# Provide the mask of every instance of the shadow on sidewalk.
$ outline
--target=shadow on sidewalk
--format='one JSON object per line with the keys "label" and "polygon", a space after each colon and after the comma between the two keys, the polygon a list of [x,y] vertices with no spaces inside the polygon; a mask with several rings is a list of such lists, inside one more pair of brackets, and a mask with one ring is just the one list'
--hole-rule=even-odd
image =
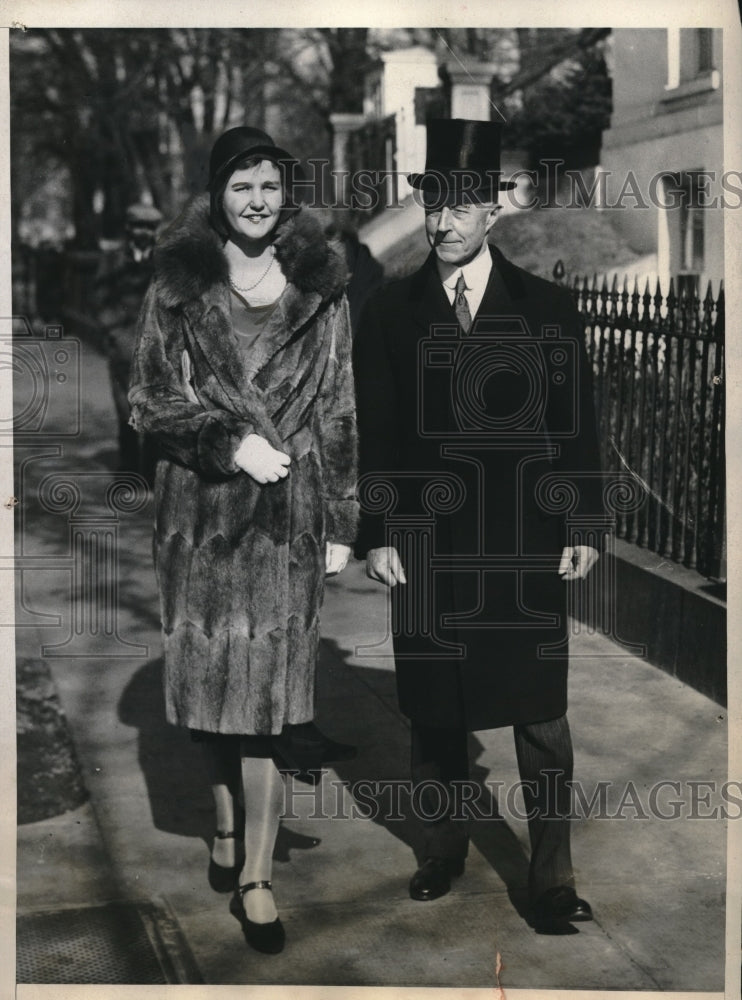
{"label": "shadow on sidewalk", "polygon": [[[346,695],[327,699],[320,696],[318,718],[321,726],[336,738],[351,738],[360,745],[357,759],[334,765],[338,779],[346,783],[363,815],[368,813],[370,799],[379,806],[372,810],[372,821],[411,848],[410,873],[421,860],[420,828],[410,813],[410,794],[404,794],[409,782],[409,729],[375,693],[389,688],[390,673],[386,670],[345,666],[340,648],[334,642],[325,640],[330,656],[320,654],[318,688],[328,690],[328,675],[340,665],[359,682],[361,703],[351,713],[347,710],[354,700]],[[154,827],[163,831],[187,837],[199,837],[210,848],[215,826],[213,803],[199,749],[185,728],[173,726],[166,721],[162,678],[163,658],[158,656],[136,672],[122,694],[118,708],[121,721],[138,730],[138,762],[145,779]],[[519,841],[502,816],[492,790],[484,783],[490,769],[477,762],[485,747],[472,735],[469,739],[471,777],[482,789],[477,805],[482,817],[470,822],[471,841],[506,887],[512,904],[521,917],[525,917],[528,859]],[[288,862],[290,850],[314,847],[320,840],[294,832],[282,823],[274,854],[275,861]],[[394,783],[402,788],[398,809],[391,809],[390,788]],[[360,781],[366,783],[362,798],[354,794]],[[368,783],[379,783],[375,793],[369,794]]]}
{"label": "shadow on sidewalk", "polygon": [[[138,763],[145,779],[154,828],[184,837],[199,837],[210,849],[215,829],[214,805],[199,746],[191,739],[187,728],[170,725],[166,720],[162,673],[164,660],[162,656],[150,661],[136,672],[123,692],[118,705],[119,720],[138,731]],[[289,850],[313,848],[320,843],[319,839],[294,832],[281,824],[273,856],[275,861],[286,864],[290,859]]]}
{"label": "shadow on sidewalk", "polygon": [[[381,692],[389,696],[393,674],[388,670],[347,664],[343,649],[333,640],[325,638],[322,642],[332,656],[320,656],[318,683],[319,690],[330,690],[326,675],[336,668],[352,673],[368,692],[377,696],[363,698],[363,712],[357,711],[347,720],[321,698],[318,707],[319,725],[337,739],[349,738],[360,745],[357,759],[333,765],[339,779],[349,783],[350,795],[358,782],[380,782],[379,796],[370,796],[365,786],[359,804],[368,811],[368,799],[374,799],[378,806],[372,813],[372,820],[411,848],[409,875],[422,860],[421,828],[411,813],[409,793],[400,795],[400,810],[391,808],[389,784],[399,782],[405,790],[409,788],[410,774],[409,730],[403,719],[392,712],[382,699]],[[483,782],[490,777],[490,767],[478,762],[485,748],[473,733],[469,739],[470,777],[480,788],[476,802],[479,816],[469,822],[470,840],[505,885],[513,907],[524,920],[527,910],[528,858],[518,838],[504,819],[490,787]]]}
{"label": "shadow on sidewalk", "polygon": [[164,660],[162,656],[148,662],[136,672],[122,694],[118,707],[119,718],[124,723],[138,730],[138,762],[145,780],[155,829],[188,837],[199,837],[209,844],[213,833],[211,795],[198,746],[192,742],[187,729],[171,725],[166,721],[162,674]]}

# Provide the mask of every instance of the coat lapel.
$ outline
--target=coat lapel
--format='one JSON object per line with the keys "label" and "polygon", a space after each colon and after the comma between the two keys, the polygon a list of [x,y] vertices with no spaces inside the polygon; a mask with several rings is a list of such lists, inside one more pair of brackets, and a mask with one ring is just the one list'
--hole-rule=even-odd
{"label": "coat lapel", "polygon": [[[435,324],[457,324],[456,314],[446,294],[435,265],[435,255],[431,252],[422,267],[412,276],[410,295],[411,317],[416,324],[427,331]],[[490,245],[493,264],[484,296],[474,319],[474,323],[486,317],[520,315],[524,307],[525,288],[516,268],[509,262],[495,246]]]}
{"label": "coat lapel", "polygon": [[318,311],[322,297],[316,292],[301,294],[293,284],[287,283],[275,309],[262,330],[255,347],[252,366],[253,370],[261,370],[273,359],[276,354],[287,346],[304,326],[309,323]]}
{"label": "coat lapel", "polygon": [[[518,271],[495,246],[491,245],[492,266],[485,292],[468,335],[463,335],[460,342],[466,351],[466,342],[471,337],[489,337],[495,340],[503,334],[506,338],[524,336],[523,321],[528,325],[526,289]],[[459,339],[457,317],[441,282],[435,262],[435,255],[431,252],[422,267],[410,277],[409,320],[399,332],[410,339],[407,343],[408,359],[414,355],[416,365],[420,364],[420,354],[415,342],[432,338],[434,327],[451,327],[454,340]],[[446,409],[451,428],[458,426],[452,400],[443,393],[438,404]],[[450,335],[441,340],[452,340]]]}
{"label": "coat lapel", "polygon": [[417,327],[421,328],[427,336],[431,336],[431,326],[445,324],[458,325],[456,314],[446,295],[435,264],[435,255],[431,252],[422,267],[411,277],[410,300],[411,317]]}
{"label": "coat lapel", "polygon": [[[259,386],[266,381],[259,377],[271,364],[279,352],[290,350],[289,346],[301,329],[313,319],[321,303],[321,296],[315,292],[303,294],[289,282],[254,346],[249,371],[231,321],[231,296],[227,286],[215,285],[207,295],[184,305],[184,313],[187,319],[188,345],[194,367],[197,390],[213,404],[227,409],[256,423],[256,430],[277,447],[281,445],[281,438],[270,415],[270,384]],[[297,369],[290,379],[297,381],[302,371]]]}
{"label": "coat lapel", "polygon": [[187,346],[194,366],[196,391],[206,405],[226,409],[255,425],[255,430],[277,447],[281,440],[267,411],[263,395],[248,376],[230,319],[229,291],[226,287],[216,286],[209,295],[184,305],[185,327]]}
{"label": "coat lapel", "polygon": [[521,314],[523,309],[523,299],[525,291],[516,271],[496,247],[490,245],[492,260],[492,267],[483,298],[474,320],[474,326],[480,333],[486,331],[488,318],[501,317]]}

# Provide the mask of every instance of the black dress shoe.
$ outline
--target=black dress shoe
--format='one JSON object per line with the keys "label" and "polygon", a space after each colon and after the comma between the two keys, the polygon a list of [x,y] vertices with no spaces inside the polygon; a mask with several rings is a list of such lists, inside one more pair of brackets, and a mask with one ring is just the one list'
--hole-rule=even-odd
{"label": "black dress shoe", "polygon": [[464,859],[455,859],[428,857],[423,864],[415,873],[410,881],[409,890],[410,897],[414,900],[425,901],[436,899],[448,893],[451,887],[451,877],[463,875],[465,863]]}
{"label": "black dress shoe", "polygon": [[536,901],[532,908],[531,917],[531,924],[538,933],[569,933],[568,925],[577,922],[589,921],[593,919],[592,909],[587,901],[578,897],[575,889],[569,886],[564,885],[551,888],[542,894]]}
{"label": "black dress shoe", "polygon": [[285,943],[285,930],[279,918],[267,923],[258,923],[250,920],[246,915],[243,904],[243,896],[252,889],[258,888],[272,890],[271,881],[262,880],[248,883],[236,888],[230,903],[230,912],[240,922],[246,942],[257,951],[267,954],[278,954],[283,950]]}

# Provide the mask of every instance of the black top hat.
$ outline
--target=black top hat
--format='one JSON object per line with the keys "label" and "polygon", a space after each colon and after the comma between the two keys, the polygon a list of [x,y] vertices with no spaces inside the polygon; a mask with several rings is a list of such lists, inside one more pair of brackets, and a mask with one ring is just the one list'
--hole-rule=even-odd
{"label": "black top hat", "polygon": [[481,198],[489,194],[495,199],[497,190],[509,190],[515,187],[515,182],[501,180],[500,161],[501,125],[495,122],[458,119],[432,119],[427,122],[427,143],[425,172],[408,175],[409,184],[427,194],[445,198],[453,194],[470,193]]}

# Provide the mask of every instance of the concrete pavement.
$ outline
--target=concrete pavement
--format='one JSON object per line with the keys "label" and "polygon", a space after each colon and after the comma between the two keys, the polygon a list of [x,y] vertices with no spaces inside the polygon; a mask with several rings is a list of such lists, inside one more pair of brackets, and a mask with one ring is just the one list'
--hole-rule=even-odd
{"label": "concrete pavement", "polygon": [[[318,790],[290,781],[274,870],[275,896],[289,939],[281,957],[260,956],[246,947],[225,897],[211,892],[205,879],[214,815],[197,745],[164,721],[157,600],[150,557],[151,505],[119,517],[118,638],[142,646],[143,657],[106,657],[91,642],[90,655],[47,657],[78,752],[91,800],[78,810],[18,829],[18,916],[122,903],[153,905],[167,918],[161,953],[173,952],[168,980],[228,984],[306,984],[348,986],[490,987],[499,984],[506,988],[721,991],[724,983],[724,906],[726,831],[720,794],[702,784],[726,779],[726,713],[719,706],[600,636],[578,633],[572,643],[570,721],[575,743],[576,775],[588,800],[598,794],[590,814],[574,822],[573,851],[579,890],[593,905],[596,919],[568,937],[544,937],[531,931],[522,918],[528,851],[526,822],[514,814],[521,800],[508,791],[518,780],[510,729],[481,732],[470,737],[475,777],[486,783],[487,818],[474,822],[467,870],[448,896],[428,904],[410,901],[406,884],[415,867],[416,829],[405,819],[394,818],[391,789],[408,777],[408,727],[396,706],[394,675],[386,635],[386,594],[354,563],[327,587],[319,679],[318,720],[325,732],[360,745],[359,758],[328,772]],[[83,435],[65,443],[61,456],[43,457],[24,469],[25,529],[41,559],[62,554],[68,515],[40,509],[35,500],[41,480],[55,469],[75,475],[112,469],[114,423],[103,359],[84,348],[82,373]],[[69,633],[69,569],[59,565],[24,575],[25,608],[60,614],[61,625],[40,624],[31,613],[18,633],[18,655],[37,656]],[[363,797],[382,803],[373,817],[353,815]],[[384,782],[373,797],[357,781]]]}

